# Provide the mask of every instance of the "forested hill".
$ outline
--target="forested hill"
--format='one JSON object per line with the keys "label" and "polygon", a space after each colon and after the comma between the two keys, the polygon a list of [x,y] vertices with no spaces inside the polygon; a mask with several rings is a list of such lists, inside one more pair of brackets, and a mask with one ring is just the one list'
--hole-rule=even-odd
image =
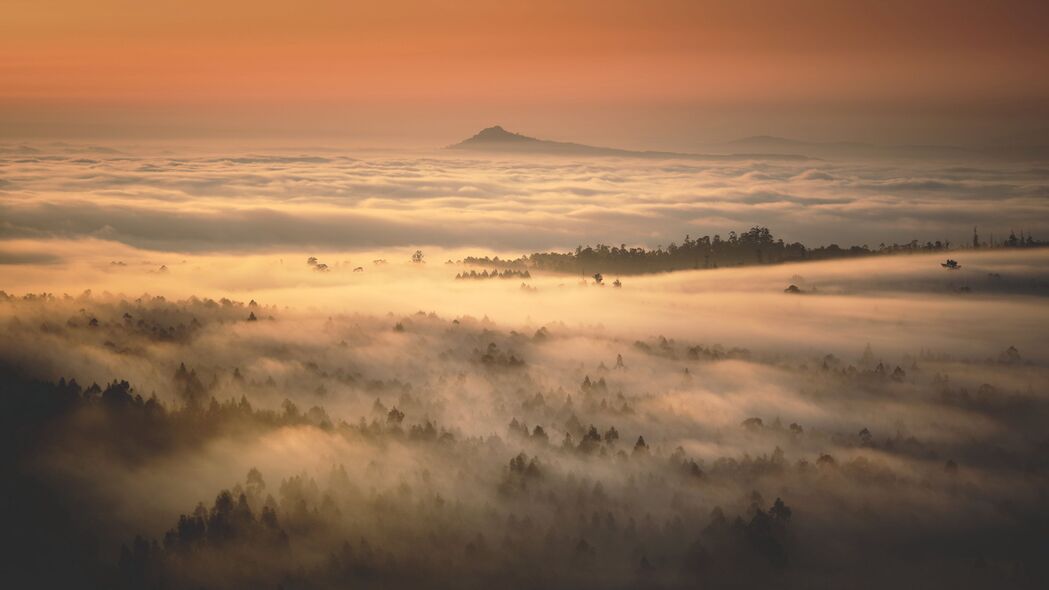
{"label": "forested hill", "polygon": [[[687,235],[682,243],[654,249],[599,244],[594,246],[579,246],[572,252],[555,252],[535,253],[512,260],[484,257],[466,257],[463,263],[493,268],[517,268],[588,275],[596,272],[628,275],[674,271],[858,257],[882,254],[932,252],[949,250],[952,242],[939,240],[921,243],[917,240],[902,244],[880,244],[874,248],[867,245],[841,247],[836,244],[810,248],[798,242],[789,243],[777,238],[765,227],[754,227],[738,235],[733,230],[725,240],[719,235],[701,237],[696,240]],[[1048,245],[1029,236],[1022,238],[1013,237],[997,247],[1033,247]]]}

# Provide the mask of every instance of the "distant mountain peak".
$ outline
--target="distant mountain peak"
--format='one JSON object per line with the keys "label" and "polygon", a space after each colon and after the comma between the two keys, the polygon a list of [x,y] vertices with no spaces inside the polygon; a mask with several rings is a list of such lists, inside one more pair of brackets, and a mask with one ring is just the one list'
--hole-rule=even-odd
{"label": "distant mountain peak", "polygon": [[673,158],[731,160],[760,158],[765,159],[809,159],[804,156],[789,154],[743,154],[711,155],[656,151],[639,151],[605,147],[599,147],[576,143],[540,139],[508,131],[498,124],[483,129],[471,137],[447,148],[452,149],[496,153],[539,154],[584,157]]}
{"label": "distant mountain peak", "polygon": [[499,125],[495,125],[484,129],[462,143],[463,144],[475,143],[504,142],[510,141],[514,142],[525,141],[539,141],[534,138],[528,137],[520,134],[509,132]]}

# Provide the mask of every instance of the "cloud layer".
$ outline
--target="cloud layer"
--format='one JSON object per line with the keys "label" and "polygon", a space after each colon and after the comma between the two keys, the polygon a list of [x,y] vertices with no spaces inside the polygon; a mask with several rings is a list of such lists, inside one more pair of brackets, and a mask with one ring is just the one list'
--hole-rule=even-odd
{"label": "cloud layer", "polygon": [[1049,235],[1049,168],[1005,162],[771,161],[658,161],[616,160],[556,161],[537,159],[518,161],[454,158],[442,153],[333,155],[329,152],[224,156],[126,156],[51,146],[36,152],[0,156],[0,238],[93,237],[153,250],[214,252],[306,248],[345,250],[421,245],[525,252],[600,242],[653,246],[681,240],[685,234],[706,235],[764,225],[791,242],[852,244],[936,240],[969,241],[973,226],[981,226],[985,238],[1022,230],[1041,236]]}

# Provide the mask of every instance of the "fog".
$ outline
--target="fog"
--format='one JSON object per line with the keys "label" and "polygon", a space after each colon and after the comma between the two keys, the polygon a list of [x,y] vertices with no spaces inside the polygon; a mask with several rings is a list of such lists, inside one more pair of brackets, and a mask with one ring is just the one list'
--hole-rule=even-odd
{"label": "fog", "polygon": [[454,158],[448,150],[401,152],[354,152],[308,148],[250,153],[214,147],[37,145],[0,145],[0,238],[13,239],[50,237],[102,239],[160,252],[254,252],[306,248],[337,251],[422,246],[522,253],[598,242],[650,246],[682,241],[685,235],[716,234],[765,224],[785,239],[813,246],[834,242],[845,245],[937,240],[970,244],[973,226],[979,226],[984,239],[1002,240],[1012,231],[1049,235],[1046,206],[1049,176],[1044,160],[1004,159],[963,153],[948,159],[887,158],[678,160],[505,158],[477,155]]}
{"label": "fog", "polygon": [[[596,278],[536,271],[507,278],[458,281],[468,255],[516,257],[522,248],[568,247],[591,240],[668,243],[687,229],[773,223],[818,244],[824,235],[848,244],[889,240],[919,228],[964,241],[973,223],[1038,230],[1044,226],[1044,173],[992,163],[970,170],[927,162],[892,168],[871,163],[556,163],[342,156],[248,157],[105,155],[83,163],[55,148],[49,156],[28,153],[5,159],[0,230],[0,426],[10,585],[26,587],[189,588],[502,587],[506,588],[851,587],[1042,587],[1046,581],[1049,390],[1049,249],[1031,247],[897,255]],[[940,265],[948,255],[961,261],[954,271]]]}

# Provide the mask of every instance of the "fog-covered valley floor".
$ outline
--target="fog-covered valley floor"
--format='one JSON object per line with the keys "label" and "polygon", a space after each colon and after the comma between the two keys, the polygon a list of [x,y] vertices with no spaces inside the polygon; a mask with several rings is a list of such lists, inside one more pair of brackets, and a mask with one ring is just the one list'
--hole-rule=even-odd
{"label": "fog-covered valley floor", "polygon": [[[201,588],[458,588],[909,587],[1045,587],[1049,521],[1049,249],[959,250],[960,270],[944,269],[942,252],[631,276],[587,277],[535,272],[526,277],[456,281],[465,255],[553,245],[586,224],[586,232],[649,234],[688,207],[643,199],[643,181],[619,196],[600,193],[615,179],[586,176],[596,193],[539,186],[534,171],[483,172],[531,190],[528,203],[439,201],[451,189],[422,181],[431,193],[347,204],[330,183],[344,163],[383,179],[353,193],[405,182],[413,167],[303,160],[309,179],[272,169],[247,187],[230,181],[235,161],[165,163],[172,170],[197,167],[183,179],[110,154],[102,172],[26,154],[6,159],[0,230],[0,363],[4,516],[12,587]],[[817,220],[826,236],[853,226],[859,244],[905,207],[914,224],[948,200],[944,186],[881,186],[893,196],[863,196],[857,180],[831,181],[790,163],[752,169],[747,183],[782,183],[784,192],[832,194],[828,181],[858,197],[844,203],[747,202],[739,192],[717,198],[729,225],[743,219]],[[987,174],[950,168],[971,191],[951,223],[921,227],[952,232],[982,216],[1005,191],[1000,219],[1044,224],[1044,170],[1030,168],[992,183]],[[726,170],[678,170],[646,168],[656,183],[711,182]],[[857,175],[858,166],[814,164]],[[121,180],[111,169],[134,167]],[[514,206],[534,212],[517,220]]]}

